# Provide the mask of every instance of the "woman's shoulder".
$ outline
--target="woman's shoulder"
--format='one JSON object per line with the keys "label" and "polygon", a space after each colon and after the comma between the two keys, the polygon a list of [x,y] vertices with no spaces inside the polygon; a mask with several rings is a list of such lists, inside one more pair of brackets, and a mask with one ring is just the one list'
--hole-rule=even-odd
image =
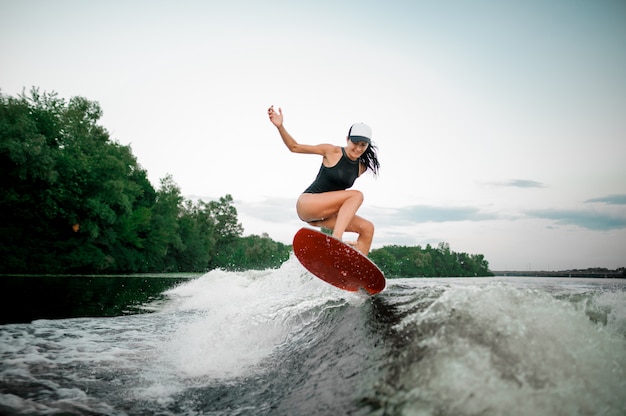
{"label": "woman's shoulder", "polygon": [[334,156],[341,157],[342,153],[342,147],[336,145],[325,143],[321,143],[310,147],[316,150],[314,152],[322,155],[326,157],[332,157]]}
{"label": "woman's shoulder", "polygon": [[342,155],[343,153],[343,149],[341,146],[325,143],[323,144],[319,144],[318,146],[323,149],[325,154],[328,155]]}

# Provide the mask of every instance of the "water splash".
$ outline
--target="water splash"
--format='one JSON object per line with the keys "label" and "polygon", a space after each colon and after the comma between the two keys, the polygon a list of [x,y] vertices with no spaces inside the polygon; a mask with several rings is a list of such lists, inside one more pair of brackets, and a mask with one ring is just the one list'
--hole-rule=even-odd
{"label": "water splash", "polygon": [[180,324],[172,341],[167,346],[166,356],[187,377],[207,377],[213,379],[227,379],[248,375],[282,345],[294,339],[308,326],[318,322],[325,309],[334,307],[338,304],[349,302],[356,306],[367,297],[338,290],[313,277],[293,257],[278,270],[237,272],[213,271],[198,279],[167,292],[173,302],[165,309],[190,312]]}
{"label": "water splash", "polygon": [[408,339],[402,355],[391,367],[386,387],[395,391],[387,405],[403,414],[417,408],[443,414],[611,414],[610,409],[623,409],[625,405],[620,392],[626,391],[626,356],[615,352],[625,350],[624,338],[607,333],[604,326],[589,319],[589,309],[581,310],[574,304],[556,299],[549,294],[528,289],[522,290],[502,284],[485,286],[454,287],[444,293],[426,309],[406,316],[394,329]]}

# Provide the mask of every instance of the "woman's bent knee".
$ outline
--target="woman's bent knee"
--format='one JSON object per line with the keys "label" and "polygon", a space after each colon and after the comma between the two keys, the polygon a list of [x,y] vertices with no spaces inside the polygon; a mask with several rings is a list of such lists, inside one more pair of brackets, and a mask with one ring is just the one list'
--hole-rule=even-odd
{"label": "woman's bent knee", "polygon": [[350,194],[350,198],[358,199],[361,203],[364,201],[364,195],[361,191],[357,190],[348,190],[347,192],[351,193]]}

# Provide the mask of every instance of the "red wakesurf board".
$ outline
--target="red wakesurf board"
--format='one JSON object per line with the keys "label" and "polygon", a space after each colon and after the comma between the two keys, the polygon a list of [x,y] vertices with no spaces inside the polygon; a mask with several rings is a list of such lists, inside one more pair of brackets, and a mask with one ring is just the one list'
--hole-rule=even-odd
{"label": "red wakesurf board", "polygon": [[370,294],[380,293],[385,287],[386,282],[383,273],[371,260],[352,247],[333,237],[309,228],[302,228],[295,235],[293,241],[293,249],[296,256],[303,266],[314,275],[330,284],[347,291],[355,292],[362,288]]}

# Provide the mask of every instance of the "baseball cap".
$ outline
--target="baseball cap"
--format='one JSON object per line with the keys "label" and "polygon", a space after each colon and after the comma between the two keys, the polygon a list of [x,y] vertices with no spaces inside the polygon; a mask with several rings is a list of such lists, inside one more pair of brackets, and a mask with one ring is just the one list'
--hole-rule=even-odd
{"label": "baseball cap", "polygon": [[356,142],[354,143],[363,141],[364,142],[371,143],[371,139],[372,135],[371,129],[368,125],[361,123],[356,123],[351,126],[348,135],[351,141]]}

